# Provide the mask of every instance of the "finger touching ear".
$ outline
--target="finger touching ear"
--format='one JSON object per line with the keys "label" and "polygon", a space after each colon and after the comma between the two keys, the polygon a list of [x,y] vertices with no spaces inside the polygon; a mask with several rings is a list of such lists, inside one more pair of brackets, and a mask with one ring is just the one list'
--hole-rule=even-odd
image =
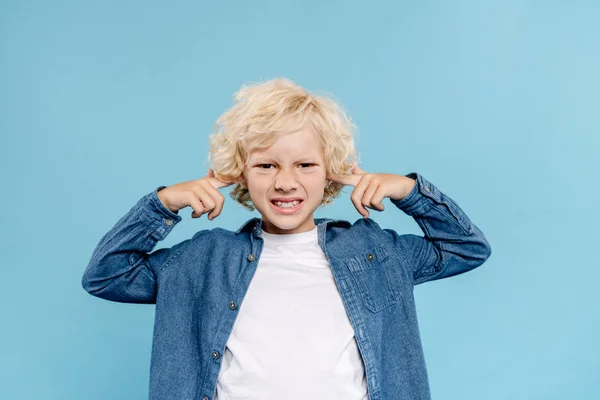
{"label": "finger touching ear", "polygon": [[358,163],[354,163],[354,164],[352,168],[352,173],[355,174],[362,174],[366,173],[358,166]]}
{"label": "finger touching ear", "polygon": [[327,177],[327,179],[333,182],[340,183],[344,185],[348,185],[355,186],[360,180],[360,176],[354,175],[342,175],[332,174]]}
{"label": "finger touching ear", "polygon": [[340,183],[345,185],[350,184],[350,175],[343,175],[335,174],[329,173],[331,174],[327,174],[326,179],[331,182],[333,182]]}

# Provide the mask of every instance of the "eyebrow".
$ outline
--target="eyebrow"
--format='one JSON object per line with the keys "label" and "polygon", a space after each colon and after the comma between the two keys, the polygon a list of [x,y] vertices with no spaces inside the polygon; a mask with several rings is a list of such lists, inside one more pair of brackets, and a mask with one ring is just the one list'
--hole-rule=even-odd
{"label": "eyebrow", "polygon": [[[252,163],[273,162],[277,162],[272,158],[264,157],[265,156],[262,156],[258,157],[254,160],[252,160]],[[306,163],[316,163],[319,161],[315,158],[308,157],[304,158],[300,158],[295,162]]]}

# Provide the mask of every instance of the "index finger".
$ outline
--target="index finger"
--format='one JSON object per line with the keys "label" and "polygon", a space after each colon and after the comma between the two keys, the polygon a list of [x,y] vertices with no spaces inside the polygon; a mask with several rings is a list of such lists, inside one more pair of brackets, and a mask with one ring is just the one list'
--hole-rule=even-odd
{"label": "index finger", "polygon": [[229,186],[234,183],[232,181],[231,183],[220,180],[215,177],[214,170],[210,169],[205,177],[211,185],[217,189]]}
{"label": "index finger", "polygon": [[360,177],[356,175],[346,175],[332,174],[328,174],[326,178],[328,180],[345,185],[347,185],[356,186],[360,180]]}
{"label": "index finger", "polygon": [[365,172],[359,168],[357,163],[355,163],[352,168],[351,174],[347,175],[333,174],[328,174],[326,179],[334,182],[339,183],[346,185],[356,186],[358,184]]}

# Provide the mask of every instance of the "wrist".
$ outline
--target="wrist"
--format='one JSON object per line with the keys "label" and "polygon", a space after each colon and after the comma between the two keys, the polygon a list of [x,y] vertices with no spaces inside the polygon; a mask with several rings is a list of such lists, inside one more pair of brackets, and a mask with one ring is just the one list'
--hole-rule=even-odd
{"label": "wrist", "polygon": [[165,191],[163,190],[167,187],[162,187],[157,190],[157,196],[165,208],[166,208],[170,211],[177,214],[179,210],[174,209],[170,204],[167,199],[165,195]]}
{"label": "wrist", "polygon": [[401,189],[399,193],[389,197],[394,200],[398,201],[403,199],[411,193],[414,188],[416,184],[416,180],[405,176],[400,176],[401,180],[402,180],[402,184],[400,185]]}

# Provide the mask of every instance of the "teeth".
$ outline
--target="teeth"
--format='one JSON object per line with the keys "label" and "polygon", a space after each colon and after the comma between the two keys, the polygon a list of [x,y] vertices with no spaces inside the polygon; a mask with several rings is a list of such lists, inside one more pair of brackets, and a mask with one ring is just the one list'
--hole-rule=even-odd
{"label": "teeth", "polygon": [[276,205],[283,208],[291,208],[299,204],[301,202],[297,201],[292,201],[294,202],[275,202]]}

